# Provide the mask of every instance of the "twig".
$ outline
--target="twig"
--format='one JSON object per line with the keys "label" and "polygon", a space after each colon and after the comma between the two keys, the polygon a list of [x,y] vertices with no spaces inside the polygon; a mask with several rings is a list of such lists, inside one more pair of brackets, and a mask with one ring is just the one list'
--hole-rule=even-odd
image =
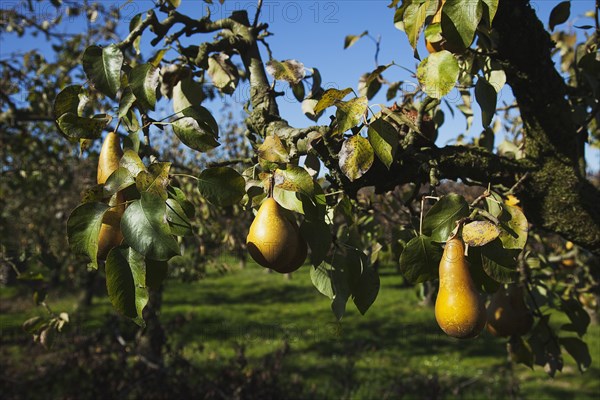
{"label": "twig", "polygon": [[254,21],[252,25],[255,29],[256,28],[259,20],[260,13],[262,8],[263,0],[258,0],[256,13],[255,16]]}

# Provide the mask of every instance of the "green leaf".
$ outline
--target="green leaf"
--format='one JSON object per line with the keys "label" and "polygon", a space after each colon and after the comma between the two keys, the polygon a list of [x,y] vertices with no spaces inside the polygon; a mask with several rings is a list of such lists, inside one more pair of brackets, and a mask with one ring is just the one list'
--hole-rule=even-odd
{"label": "green leaf", "polygon": [[430,97],[439,99],[446,95],[454,88],[459,75],[459,66],[457,61],[453,54],[445,50],[431,54],[420,63],[417,72],[417,77],[420,83],[423,87],[423,91]]}
{"label": "green leaf", "polygon": [[72,211],[67,222],[67,233],[70,246],[74,253],[87,255],[91,259],[91,264],[96,270],[98,267],[97,261],[98,243],[98,238],[104,214],[109,208],[107,204],[94,202],[96,203],[86,203],[79,206]]}
{"label": "green leaf", "polygon": [[66,87],[60,92],[59,92],[54,101],[53,107],[53,111],[55,118],[58,118],[64,114],[69,113],[73,114],[78,115],[78,110],[80,102],[80,94],[82,91],[82,86],[78,85],[71,85]]}
{"label": "green leaf", "polygon": [[148,292],[145,284],[146,280],[146,268],[143,257],[132,249],[124,246],[120,246],[111,250],[108,254],[105,267],[108,296],[114,308],[123,315],[132,319],[140,326],[145,326],[142,316],[142,312],[148,301]]}
{"label": "green leaf", "polygon": [[121,118],[125,117],[131,109],[131,106],[135,103],[136,98],[131,89],[131,87],[127,87],[123,90],[119,104],[118,117]]}
{"label": "green leaf", "polygon": [[312,221],[304,220],[300,228],[301,235],[305,239],[309,246],[311,251],[310,254],[310,261],[313,266],[320,266],[328,253],[332,243],[332,237],[329,225],[322,221]]}
{"label": "green leaf", "polygon": [[120,87],[121,81],[121,68],[124,60],[122,52],[116,45],[112,45],[102,48],[93,44],[85,50],[83,55],[82,62],[83,68],[88,78],[98,91],[114,99]]}
{"label": "green leaf", "polygon": [[522,364],[527,366],[532,369],[534,364],[534,355],[530,345],[521,336],[513,335],[510,339],[507,348],[510,357],[513,362]]}
{"label": "green leaf", "polygon": [[285,163],[289,162],[289,155],[280,138],[276,135],[271,135],[266,137],[264,141],[257,150],[259,158],[273,163]]}
{"label": "green leaf", "polygon": [[304,168],[289,164],[283,169],[279,169],[275,170],[274,175],[275,186],[285,190],[296,192],[303,194],[310,198],[314,197],[315,189],[315,185],[313,180],[309,173]]}
{"label": "green leaf", "polygon": [[314,107],[314,113],[318,114],[327,108],[333,105],[337,102],[342,100],[344,98],[350,93],[352,92],[352,88],[348,88],[341,90],[331,88],[325,91],[322,96]]}
{"label": "green leaf", "polygon": [[294,96],[298,102],[302,102],[306,96],[305,89],[304,85],[302,81],[301,81],[296,84],[290,84],[291,89]]}
{"label": "green leaf", "polygon": [[335,104],[337,108],[336,115],[337,125],[333,133],[334,134],[340,134],[358,125],[364,116],[368,106],[368,102],[367,97],[364,96],[352,99],[346,102],[339,101]]}
{"label": "green leaf", "polygon": [[463,197],[457,194],[448,194],[440,199],[427,213],[424,218],[422,229],[424,234],[431,237],[432,240],[438,242],[445,242],[450,234],[456,227],[456,221],[469,215],[469,205]]}
{"label": "green leaf", "polygon": [[146,171],[146,167],[143,163],[136,151],[130,150],[125,150],[123,155],[119,163],[120,167],[122,167],[128,170],[132,177],[136,177],[141,171]]}
{"label": "green leaf", "polygon": [[502,242],[498,239],[496,239],[491,242],[481,247],[481,256],[483,268],[487,275],[496,281],[502,283],[510,283],[514,282],[518,279],[518,275],[516,257],[520,251],[509,250],[502,247]]}
{"label": "green leaf", "polygon": [[483,6],[481,1],[447,0],[444,4],[442,10],[442,30],[445,38],[452,44],[458,45],[462,48],[468,48],[473,41],[475,32],[483,15]]}
{"label": "green leaf", "polygon": [[482,114],[482,123],[484,128],[488,127],[491,123],[496,110],[497,96],[495,88],[483,77],[479,77],[475,87],[475,95],[477,103],[480,105]]}
{"label": "green leaf", "polygon": [[468,251],[468,255],[467,259],[469,263],[469,270],[473,280],[480,290],[487,293],[494,293],[499,290],[501,284],[489,276],[485,271],[483,267],[483,260],[480,247],[470,247]]}
{"label": "green leaf", "polygon": [[482,0],[483,12],[483,18],[488,22],[488,26],[491,26],[492,23],[497,11],[499,0]]}
{"label": "green leaf", "polygon": [[129,170],[123,167],[119,167],[109,176],[104,185],[103,190],[104,197],[109,197],[118,192],[136,183],[134,178]]}
{"label": "green leaf", "polygon": [[199,106],[205,98],[202,85],[195,81],[191,75],[187,75],[179,81],[173,88],[173,92],[172,96],[173,100],[173,107],[175,114],[182,111],[189,107],[195,106]]}
{"label": "green leaf", "polygon": [[497,218],[501,215],[503,208],[503,204],[502,197],[498,194],[494,192],[491,192],[491,196],[487,197],[486,200],[487,211],[492,215]]}
{"label": "green leaf", "polygon": [[429,236],[421,235],[410,240],[402,252],[399,263],[401,273],[406,279],[413,283],[418,283],[423,282],[437,278],[438,274],[439,266],[443,252],[442,248],[438,244],[434,243]]}
{"label": "green leaf", "polygon": [[563,23],[567,21],[570,15],[570,11],[571,1],[563,1],[557,5],[553,8],[550,14],[549,21],[549,30],[553,31],[556,26]]}
{"label": "green leaf", "polygon": [[[297,192],[285,190],[274,186],[273,193],[273,197],[277,202],[281,206],[286,209],[300,214],[304,214],[304,205]],[[265,193],[261,191],[263,194]]]}
{"label": "green leaf", "polygon": [[176,241],[172,235],[167,220],[165,202],[158,196],[149,192],[142,192],[140,200],[133,201],[126,209],[121,220],[121,229],[126,242],[135,250],[148,258],[160,261],[165,261],[174,256],[179,254],[179,247]]}
{"label": "green leaf", "polygon": [[499,236],[500,232],[496,225],[488,221],[473,221],[463,226],[462,231],[462,238],[467,245],[472,246],[482,246],[494,240]]}
{"label": "green leaf", "polygon": [[201,152],[210,150],[220,145],[216,139],[218,136],[218,126],[216,121],[210,112],[205,108],[201,106],[191,106],[179,112],[184,117],[178,117],[173,123],[173,128],[174,132],[185,145],[193,149]]}
{"label": "green leaf", "polygon": [[359,135],[355,135],[345,140],[339,154],[339,164],[342,171],[351,181],[358,179],[368,171],[372,165],[374,160],[374,151],[367,139]]}
{"label": "green leaf", "polygon": [[198,178],[198,188],[201,195],[211,204],[223,207],[232,205],[240,202],[245,193],[245,180],[237,171],[229,167],[217,167],[215,168],[204,169]]}
{"label": "green leaf", "polygon": [[581,338],[586,332],[591,320],[589,315],[582,306],[581,303],[574,299],[568,299],[566,300],[561,300],[560,309],[566,314],[570,321],[570,324],[564,324],[561,328],[562,330],[576,332]]}
{"label": "green leaf", "polygon": [[188,218],[193,218],[195,215],[195,209],[193,203],[187,200],[185,194],[182,190],[177,187],[169,186],[168,191],[169,197],[176,200],[185,213]]}
{"label": "green leaf", "polygon": [[288,82],[291,84],[296,84],[300,82],[305,76],[305,71],[304,64],[296,60],[289,60],[279,61],[272,59],[266,63],[266,68],[267,72],[273,76],[277,80],[283,80]]}
{"label": "green leaf", "polygon": [[409,5],[404,12],[403,18],[404,28],[410,43],[413,49],[416,49],[418,38],[424,23],[427,16],[428,1],[420,2],[416,2]]}
{"label": "green leaf", "polygon": [[175,8],[179,7],[180,3],[181,5],[181,0],[168,0],[169,3]]}
{"label": "green leaf", "polygon": [[169,181],[169,174],[171,163],[165,162],[160,162],[158,163],[154,163],[149,166],[148,171],[140,171],[135,179],[136,186],[139,192],[150,192],[156,194],[164,200],[167,200],[167,188]]}
{"label": "green leaf", "polygon": [[189,236],[193,235],[192,226],[184,210],[181,206],[177,200],[170,198],[166,200],[167,212],[167,220],[171,229],[171,233],[177,236]]}
{"label": "green leaf", "polygon": [[378,79],[369,80],[370,73],[367,73],[362,75],[359,81],[358,88],[358,92],[360,96],[365,96],[369,100],[373,98],[381,88],[382,84]]}
{"label": "green leaf", "polygon": [[331,280],[332,266],[324,262],[316,267],[310,268],[310,275],[311,281],[316,289],[321,293],[331,299],[334,297],[334,293],[332,284]]}
{"label": "green leaf", "polygon": [[358,40],[368,34],[368,31],[364,31],[359,35],[348,35],[345,37],[344,44],[344,49],[346,49],[350,47],[355,44]]}
{"label": "green leaf", "polygon": [[109,124],[112,119],[109,115],[100,114],[90,118],[79,117],[76,113],[68,112],[59,117],[57,121],[57,125],[66,138],[73,140],[84,139],[96,139],[100,137],[105,127]]}
{"label": "green leaf", "polygon": [[[129,24],[129,29],[130,33],[132,31],[140,25],[141,25],[142,21],[142,14],[138,12],[131,20]],[[141,52],[140,50],[141,34],[134,39],[133,44],[132,44],[135,51],[138,56]]]}
{"label": "green leaf", "polygon": [[371,267],[365,267],[356,286],[352,292],[353,301],[360,313],[364,315],[377,298],[380,288],[380,279],[377,270]]}
{"label": "green leaf", "polygon": [[502,205],[503,211],[498,218],[500,222],[501,232],[499,237],[502,242],[503,247],[507,249],[523,249],[527,241],[528,235],[528,222],[525,216],[519,208],[505,204]]}
{"label": "green leaf", "polygon": [[562,337],[558,339],[560,343],[565,349],[573,358],[577,364],[578,368],[582,374],[584,372],[591,366],[592,361],[587,344],[578,338],[574,337]]}
{"label": "green leaf", "polygon": [[239,81],[239,76],[238,71],[234,64],[230,60],[228,55],[224,53],[220,53],[209,56],[208,60],[208,68],[207,72],[213,83],[221,92],[228,94],[232,94],[235,90]]}
{"label": "green leaf", "polygon": [[333,299],[331,306],[333,312],[337,319],[341,320],[345,312],[347,302],[350,296],[350,288],[349,288],[347,275],[345,271],[335,268],[331,273],[331,278],[332,286],[334,294]]}
{"label": "green leaf", "polygon": [[159,69],[149,63],[136,66],[132,69],[129,75],[131,89],[136,98],[139,105],[147,111],[150,110],[154,111],[157,98],[157,90],[160,78],[159,73]]}
{"label": "green leaf", "polygon": [[399,143],[399,135],[397,130],[388,122],[381,117],[374,120],[369,124],[368,133],[369,141],[375,154],[383,163],[389,170],[393,162]]}

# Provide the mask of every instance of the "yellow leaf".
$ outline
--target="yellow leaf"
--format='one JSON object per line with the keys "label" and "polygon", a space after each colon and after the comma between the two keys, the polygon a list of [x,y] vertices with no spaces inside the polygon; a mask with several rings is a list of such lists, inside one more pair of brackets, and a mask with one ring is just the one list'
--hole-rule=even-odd
{"label": "yellow leaf", "polygon": [[473,221],[463,226],[462,235],[464,242],[470,246],[482,246],[496,239],[499,235],[500,231],[496,225],[488,221]]}

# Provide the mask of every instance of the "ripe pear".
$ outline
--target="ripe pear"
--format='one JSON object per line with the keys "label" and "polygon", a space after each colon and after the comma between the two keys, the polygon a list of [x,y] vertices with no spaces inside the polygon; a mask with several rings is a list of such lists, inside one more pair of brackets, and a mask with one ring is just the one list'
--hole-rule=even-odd
{"label": "ripe pear", "polygon": [[533,324],[533,318],[525,303],[522,288],[516,285],[510,285],[507,289],[502,288],[493,295],[487,310],[487,329],[492,335],[504,337],[515,335],[524,335],[530,330]]}
{"label": "ripe pear", "polygon": [[441,329],[450,336],[462,339],[475,337],[481,332],[486,322],[486,313],[484,301],[477,290],[470,274],[468,265],[464,253],[464,244],[461,238],[455,237],[447,241],[439,267],[439,276],[440,284],[435,306],[435,313],[436,319]]}
{"label": "ripe pear", "polygon": [[[125,200],[121,191],[112,196],[109,202],[110,209],[104,215],[98,238],[98,250],[97,257],[101,260],[105,260],[108,253],[111,249],[121,244],[123,237],[120,228],[120,221],[125,209]],[[120,144],[120,139],[117,133],[111,131],[106,137],[101,148],[97,170],[97,180],[98,184],[104,184],[108,178],[119,166],[119,162],[123,154]]]}
{"label": "ripe pear", "polygon": [[104,184],[110,175],[119,167],[119,163],[123,153],[121,148],[119,135],[115,132],[110,132],[106,137],[104,141],[100,152],[97,173],[97,184]]}
{"label": "ripe pear", "polygon": [[261,205],[251,226],[246,241],[248,250],[253,259],[263,267],[269,268],[281,273],[289,273],[299,268],[303,263],[306,257],[306,244],[300,235],[295,222],[289,220],[284,213],[283,209],[273,198],[269,197]]}

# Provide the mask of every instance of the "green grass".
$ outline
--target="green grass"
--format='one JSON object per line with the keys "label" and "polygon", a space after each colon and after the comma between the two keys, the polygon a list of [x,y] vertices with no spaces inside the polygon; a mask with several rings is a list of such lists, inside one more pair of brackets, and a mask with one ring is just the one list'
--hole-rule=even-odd
{"label": "green grass", "polygon": [[[247,268],[224,275],[209,273],[206,279],[192,284],[169,281],[165,291],[161,319],[169,331],[169,347],[177,349],[195,366],[209,372],[228,364],[241,345],[249,362],[246,369],[260,369],[264,358],[281,348],[286,340],[290,347],[281,369],[282,378],[301,381],[303,387],[312,397],[373,399],[406,397],[411,398],[507,398],[517,382],[523,398],[574,399],[598,398],[600,394],[600,326],[590,326],[586,337],[593,359],[592,367],[583,375],[579,373],[573,360],[566,353],[564,371],[551,380],[538,365],[533,372],[522,365],[510,367],[506,361],[505,340],[495,338],[485,332],[476,340],[460,341],[445,336],[438,328],[431,308],[420,306],[412,288],[405,288],[401,277],[389,270],[383,270],[381,291],[375,303],[365,316],[361,316],[350,300],[344,319],[338,323],[330,310],[330,301],[313,288],[306,267],[288,280],[278,274],[267,274],[262,268],[250,263]],[[84,320],[80,316],[74,323],[93,330],[101,327],[107,314],[113,313],[106,299],[99,298]],[[17,309],[5,308],[0,316],[3,332],[15,332],[24,319]],[[74,298],[49,299],[55,309],[74,312]],[[27,353],[3,348],[2,357],[28,358]],[[0,292],[2,302],[10,301],[11,297]]]}

